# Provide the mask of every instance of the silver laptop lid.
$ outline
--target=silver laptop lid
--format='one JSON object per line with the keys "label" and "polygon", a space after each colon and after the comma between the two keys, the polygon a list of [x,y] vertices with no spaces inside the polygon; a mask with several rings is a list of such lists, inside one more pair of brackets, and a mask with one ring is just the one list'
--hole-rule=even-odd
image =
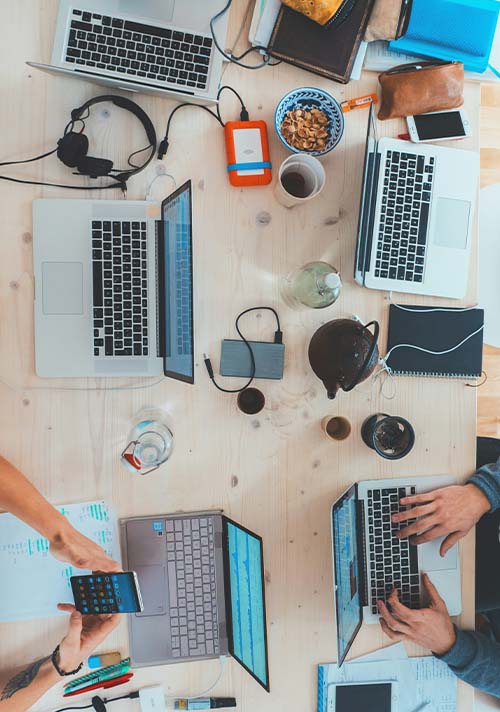
{"label": "silver laptop lid", "polygon": [[359,214],[357,246],[355,259],[354,276],[359,283],[364,284],[365,273],[369,271],[376,192],[376,188],[378,184],[379,170],[378,137],[373,103],[370,108],[368,123],[361,197]]}

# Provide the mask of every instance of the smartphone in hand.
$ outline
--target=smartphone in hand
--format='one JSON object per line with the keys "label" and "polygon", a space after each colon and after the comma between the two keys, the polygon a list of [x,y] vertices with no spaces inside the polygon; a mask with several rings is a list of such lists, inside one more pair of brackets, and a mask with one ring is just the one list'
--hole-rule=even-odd
{"label": "smartphone in hand", "polygon": [[83,614],[95,615],[99,614],[139,612],[143,610],[143,603],[136,572],[104,573],[86,575],[72,576],[70,580],[76,609]]}

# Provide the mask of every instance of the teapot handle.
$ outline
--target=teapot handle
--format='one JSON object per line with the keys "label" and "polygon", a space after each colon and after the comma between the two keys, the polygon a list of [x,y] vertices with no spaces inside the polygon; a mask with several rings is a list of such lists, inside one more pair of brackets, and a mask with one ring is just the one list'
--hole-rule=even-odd
{"label": "teapot handle", "polygon": [[348,392],[354,389],[354,387],[358,385],[368,367],[369,364],[377,347],[378,338],[380,329],[379,323],[375,320],[374,320],[362,326],[361,328],[366,329],[373,325],[374,331],[373,338],[368,354],[361,368],[351,384],[347,387],[343,388],[344,392]]}

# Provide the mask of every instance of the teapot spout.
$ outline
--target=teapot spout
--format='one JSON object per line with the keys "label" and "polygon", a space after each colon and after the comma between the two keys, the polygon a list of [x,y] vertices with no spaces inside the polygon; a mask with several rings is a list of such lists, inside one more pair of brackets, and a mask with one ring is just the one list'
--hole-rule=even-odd
{"label": "teapot spout", "polygon": [[335,399],[339,389],[339,385],[340,384],[337,383],[333,384],[325,384],[325,385],[327,392],[327,397],[332,400]]}

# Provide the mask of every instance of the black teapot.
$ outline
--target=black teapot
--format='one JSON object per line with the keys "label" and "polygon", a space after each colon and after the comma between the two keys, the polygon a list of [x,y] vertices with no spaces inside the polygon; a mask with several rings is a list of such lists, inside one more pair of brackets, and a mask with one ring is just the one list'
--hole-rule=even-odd
{"label": "black teapot", "polygon": [[[375,320],[365,325],[353,319],[336,319],[325,324],[316,331],[311,340],[308,353],[311,366],[316,375],[322,380],[330,399],[334,399],[339,389],[348,392],[371,375],[379,359],[379,353],[377,345],[379,333],[379,324]],[[374,330],[372,335],[369,329],[372,325]]]}

